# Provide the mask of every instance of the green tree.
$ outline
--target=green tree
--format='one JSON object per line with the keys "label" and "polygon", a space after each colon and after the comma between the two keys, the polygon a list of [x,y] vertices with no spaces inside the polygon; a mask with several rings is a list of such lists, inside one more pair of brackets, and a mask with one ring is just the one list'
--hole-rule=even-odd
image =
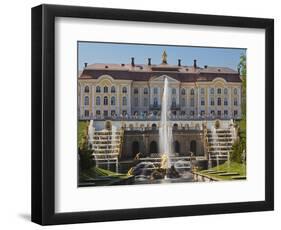
{"label": "green tree", "polygon": [[243,163],[245,157],[244,155],[246,152],[246,69],[247,71],[246,64],[246,57],[243,53],[240,57],[240,61],[238,65],[238,69],[240,70],[240,74],[242,82],[242,94],[241,107],[242,113],[241,120],[237,121],[238,129],[238,139],[234,142],[230,155],[230,160],[239,163]]}

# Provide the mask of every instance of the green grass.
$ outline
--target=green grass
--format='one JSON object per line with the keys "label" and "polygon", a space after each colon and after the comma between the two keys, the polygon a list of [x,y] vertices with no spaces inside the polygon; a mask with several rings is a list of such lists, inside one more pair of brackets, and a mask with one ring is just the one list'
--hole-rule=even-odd
{"label": "green grass", "polygon": [[78,147],[81,149],[83,149],[85,145],[87,137],[87,133],[88,123],[87,121],[79,121],[78,124]]}
{"label": "green grass", "polygon": [[211,169],[199,171],[200,174],[209,176],[210,177],[215,179],[224,180],[232,180],[232,176],[220,176],[216,174],[210,173],[208,173],[208,170],[221,171],[232,172],[236,172],[240,175],[237,176],[246,176],[246,166],[242,164],[234,162],[229,162],[231,163],[226,162],[225,163],[212,168]]}

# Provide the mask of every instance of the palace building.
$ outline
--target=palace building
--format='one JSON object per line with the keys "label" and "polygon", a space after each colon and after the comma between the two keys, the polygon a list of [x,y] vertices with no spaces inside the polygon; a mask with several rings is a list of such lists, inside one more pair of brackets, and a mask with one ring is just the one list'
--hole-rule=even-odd
{"label": "palace building", "polygon": [[196,60],[190,65],[183,65],[179,58],[177,65],[169,64],[165,50],[162,55],[162,63],[156,64],[149,57],[146,64],[137,64],[133,56],[129,64],[122,63],[114,64],[85,64],[84,69],[79,73],[78,80],[78,120],[94,120],[95,130],[101,130],[112,125],[124,131],[124,145],[121,151],[124,157],[133,157],[138,151],[147,154],[157,152],[159,148],[159,136],[157,130],[160,124],[162,96],[164,87],[164,79],[167,78],[169,83],[169,121],[174,130],[175,151],[182,155],[186,154],[191,150],[200,156],[206,156],[211,150],[206,149],[202,126],[207,123],[209,130],[218,119],[223,127],[228,129],[232,123],[232,119],[241,119],[241,103],[242,83],[239,70],[234,70],[227,67],[199,66]]}

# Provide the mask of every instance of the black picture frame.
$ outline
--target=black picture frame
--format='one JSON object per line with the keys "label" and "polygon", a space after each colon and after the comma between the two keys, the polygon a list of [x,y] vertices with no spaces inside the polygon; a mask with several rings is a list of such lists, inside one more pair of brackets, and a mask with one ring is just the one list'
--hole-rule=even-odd
{"label": "black picture frame", "polygon": [[[118,9],[85,7],[54,5],[41,5],[32,8],[32,211],[32,221],[42,225],[65,224],[89,222],[110,221],[150,218],[156,218],[213,214],[245,212],[274,210],[274,204],[274,20],[270,19],[192,14],[180,13],[145,11]],[[265,103],[265,132],[265,201],[211,204],[180,206],[113,210],[64,213],[55,213],[55,114],[55,24],[55,17],[63,17],[117,20],[162,23],[185,24],[219,26],[247,28],[258,28],[265,29],[265,77],[265,90],[266,94]]]}

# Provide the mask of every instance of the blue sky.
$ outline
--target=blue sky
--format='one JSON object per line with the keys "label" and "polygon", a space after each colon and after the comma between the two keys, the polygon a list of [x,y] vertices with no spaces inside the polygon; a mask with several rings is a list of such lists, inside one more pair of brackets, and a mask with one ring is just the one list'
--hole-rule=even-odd
{"label": "blue sky", "polygon": [[229,67],[236,70],[241,54],[246,54],[246,49],[228,48],[216,48],[200,47],[178,46],[148,45],[113,43],[80,42],[78,42],[78,59],[79,69],[82,70],[85,62],[89,64],[98,63],[122,63],[126,64],[131,62],[131,57],[135,57],[135,64],[147,64],[147,57],[152,59],[152,64],[161,64],[161,55],[165,49],[168,56],[168,64],[177,64],[177,60],[181,59],[182,65],[192,65],[194,59],[197,59],[197,65],[202,67],[205,65],[212,66]]}

